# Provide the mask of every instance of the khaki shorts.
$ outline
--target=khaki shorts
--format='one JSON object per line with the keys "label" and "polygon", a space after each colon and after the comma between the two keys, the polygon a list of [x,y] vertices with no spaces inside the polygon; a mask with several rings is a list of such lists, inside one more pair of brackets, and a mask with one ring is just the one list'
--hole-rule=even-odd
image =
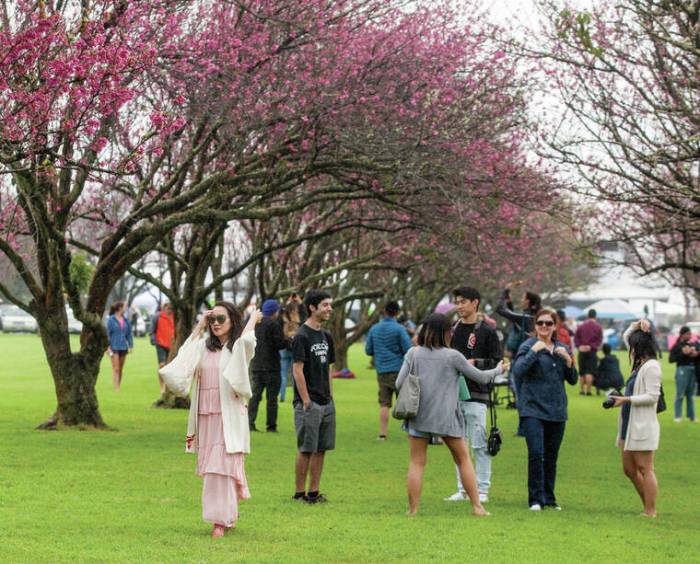
{"label": "khaki shorts", "polygon": [[392,402],[393,396],[397,394],[396,385],[396,381],[398,376],[398,372],[390,372],[388,373],[378,373],[377,376],[378,388],[379,386],[378,395],[378,399],[380,406],[392,408]]}

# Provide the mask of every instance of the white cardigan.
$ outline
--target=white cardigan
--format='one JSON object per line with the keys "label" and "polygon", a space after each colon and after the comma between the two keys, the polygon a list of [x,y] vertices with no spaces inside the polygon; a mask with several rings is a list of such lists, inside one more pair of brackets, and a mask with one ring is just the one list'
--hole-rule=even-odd
{"label": "white cardigan", "polygon": [[[256,343],[255,332],[251,330],[244,332],[235,342],[231,351],[226,346],[222,348],[219,369],[219,382],[224,436],[227,453],[250,453],[250,434],[247,407],[247,403],[252,394],[248,372],[248,366],[254,355]],[[198,369],[206,351],[206,338],[201,334],[198,338],[189,337],[180,348],[175,358],[168,364],[158,371],[170,390],[184,397],[191,387],[191,402],[188,421],[187,436],[194,436],[191,447],[186,447],[186,452],[197,452],[197,425],[200,381]]]}
{"label": "white cardigan", "polygon": [[[653,451],[658,449],[660,434],[660,428],[656,411],[662,380],[662,371],[659,362],[653,358],[645,362],[638,371],[633,390],[633,394],[630,398],[630,415],[626,435],[623,442],[621,435],[622,418],[621,413],[618,422],[617,445],[628,451]],[[623,338],[629,349],[629,336],[634,329],[632,324],[624,333]]]}

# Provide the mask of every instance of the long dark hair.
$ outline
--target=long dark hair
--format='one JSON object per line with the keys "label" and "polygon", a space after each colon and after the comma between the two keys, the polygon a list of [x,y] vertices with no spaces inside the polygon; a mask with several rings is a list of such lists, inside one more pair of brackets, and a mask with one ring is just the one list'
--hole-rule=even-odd
{"label": "long dark hair", "polygon": [[652,334],[638,329],[631,333],[628,340],[629,348],[629,356],[633,371],[637,371],[646,360],[657,358],[657,346],[654,338]]}
{"label": "long dark hair", "polygon": [[[231,327],[226,345],[231,351],[235,342],[241,334],[243,329],[243,317],[241,312],[234,304],[224,301],[215,303],[214,307],[220,307],[225,309],[231,322]],[[221,350],[223,346],[218,337],[209,330],[209,336],[206,341],[206,346],[208,350],[213,351]]]}
{"label": "long dark hair", "polygon": [[110,306],[109,315],[115,315],[116,313],[120,309],[124,306],[125,306],[125,302],[123,301],[117,301],[119,302],[115,302]]}
{"label": "long dark hair", "polygon": [[419,332],[417,341],[419,345],[431,349],[448,347],[451,340],[451,323],[449,319],[446,315],[438,313],[431,313],[424,321]]}

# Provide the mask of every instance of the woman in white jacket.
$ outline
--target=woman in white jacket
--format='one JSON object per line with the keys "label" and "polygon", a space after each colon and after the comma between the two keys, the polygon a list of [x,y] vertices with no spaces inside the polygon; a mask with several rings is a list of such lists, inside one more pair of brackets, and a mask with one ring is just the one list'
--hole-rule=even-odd
{"label": "woman in white jacket", "polygon": [[628,347],[632,363],[632,373],[627,383],[624,396],[611,395],[615,407],[622,406],[618,427],[617,444],[622,450],[622,459],[623,471],[633,484],[643,504],[643,516],[656,517],[656,500],[658,492],[658,485],[654,469],[654,451],[658,449],[660,432],[657,414],[657,404],[660,398],[662,373],[660,364],[656,359],[656,346],[647,319],[631,323],[624,335],[624,340]]}
{"label": "woman in white jacket", "polygon": [[[252,395],[248,375],[248,366],[254,354],[256,342],[254,328],[263,316],[259,311],[255,311],[243,329],[241,312],[231,303],[221,301],[203,315],[193,332],[179,350],[177,356],[159,371],[166,385],[174,392],[184,396],[191,389],[191,403],[186,441],[186,451],[198,453],[196,473],[204,478],[202,499],[203,519],[213,524],[212,538],[222,537],[225,531],[234,527],[238,516],[238,501],[250,497],[244,467],[244,457],[250,450],[250,437],[246,404]],[[205,338],[204,331],[209,328],[209,337]]]}

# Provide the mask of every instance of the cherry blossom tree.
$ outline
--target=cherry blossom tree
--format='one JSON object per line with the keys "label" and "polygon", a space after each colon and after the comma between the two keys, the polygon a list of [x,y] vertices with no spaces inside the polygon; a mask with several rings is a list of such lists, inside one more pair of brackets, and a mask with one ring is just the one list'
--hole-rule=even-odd
{"label": "cherry blossom tree", "polygon": [[556,93],[560,110],[551,115],[553,126],[546,138],[549,155],[575,178],[571,186],[590,201],[602,203],[592,213],[583,240],[593,245],[600,239],[620,242],[625,250],[623,262],[642,275],[661,274],[678,286],[690,288],[700,297],[700,183],[698,145],[700,130],[700,91],[697,72],[700,62],[699,38],[700,4],[678,0],[664,1],[621,0],[613,4],[597,2],[592,10],[584,11],[556,2],[541,2],[546,17],[542,36],[547,42],[538,49],[531,47],[531,54],[544,61],[550,92]]}

